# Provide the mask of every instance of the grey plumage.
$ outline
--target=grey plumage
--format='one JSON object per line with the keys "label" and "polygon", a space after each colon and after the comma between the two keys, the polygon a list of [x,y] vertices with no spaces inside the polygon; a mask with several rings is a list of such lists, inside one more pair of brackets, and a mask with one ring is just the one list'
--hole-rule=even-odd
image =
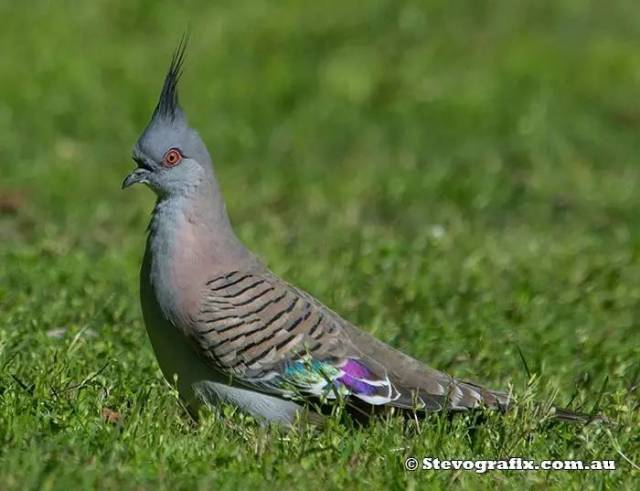
{"label": "grey plumage", "polygon": [[305,400],[325,402],[340,396],[361,413],[386,407],[409,411],[462,410],[484,407],[503,409],[509,404],[509,395],[470,382],[458,380],[428,367],[360,330],[305,292],[280,279],[242,245],[233,232],[206,147],[195,130],[189,127],[178,103],[177,84],[181,73],[186,42],[182,41],[174,56],[163,86],[159,102],[147,127],[134,148],[133,157],[139,166],[124,181],[123,188],[141,182],[152,188],[158,196],[151,223],[140,278],[141,300],[146,327],[164,376],[171,382],[176,376],[179,392],[194,411],[201,405],[227,401],[263,420],[291,424],[299,414],[305,413],[315,420],[320,416],[305,409]]}

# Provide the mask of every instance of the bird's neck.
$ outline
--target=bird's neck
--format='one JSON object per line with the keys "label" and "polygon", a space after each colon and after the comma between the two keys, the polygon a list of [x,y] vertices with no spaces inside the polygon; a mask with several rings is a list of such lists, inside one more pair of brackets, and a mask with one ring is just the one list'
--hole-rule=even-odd
{"label": "bird's neck", "polygon": [[168,196],[159,198],[155,206],[149,229],[149,246],[154,255],[162,256],[157,260],[166,259],[169,263],[174,259],[187,255],[211,268],[215,269],[233,266],[237,262],[251,255],[235,235],[230,223],[224,202],[220,193],[216,188],[212,187],[199,190],[192,194]]}
{"label": "bird's neck", "polygon": [[161,197],[156,204],[150,225],[141,280],[148,283],[142,285],[143,289],[149,287],[169,318],[178,318],[195,308],[206,283],[214,274],[243,269],[257,260],[241,243],[232,230],[222,198],[216,189],[192,195]]}
{"label": "bird's neck", "polygon": [[187,275],[190,277],[178,279],[192,282],[201,274],[210,274],[239,266],[251,255],[239,240],[232,229],[221,194],[215,187],[199,189],[192,193],[160,197],[155,206],[149,228],[147,252],[151,254],[152,264],[157,273],[174,277]]}

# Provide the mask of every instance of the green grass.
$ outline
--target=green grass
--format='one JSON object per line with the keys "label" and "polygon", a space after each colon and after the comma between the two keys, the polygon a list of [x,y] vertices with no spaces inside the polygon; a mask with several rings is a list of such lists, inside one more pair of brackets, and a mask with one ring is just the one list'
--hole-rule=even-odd
{"label": "green grass", "polygon": [[[640,477],[640,420],[638,404],[640,377],[640,97],[640,18],[635,1],[515,0],[326,2],[256,1],[170,3],[117,1],[2,2],[0,84],[0,489],[413,489],[442,488],[631,489]],[[270,267],[380,338],[438,368],[497,387],[511,387],[522,402],[515,412],[476,425],[472,419],[432,416],[417,427],[394,419],[365,429],[335,424],[323,431],[300,430],[287,435],[263,428],[227,408],[193,426],[159,371],[141,322],[137,277],[153,196],[142,188],[122,194],[119,183],[131,167],[130,150],[153,107],[172,50],[188,23],[193,34],[182,87],[182,105],[210,147],[237,233]],[[405,472],[403,462],[407,455],[447,458],[615,459],[619,469],[611,473],[583,472]],[[532,399],[606,413],[612,424],[583,426],[549,425],[534,411]],[[106,408],[122,415],[116,424],[104,420]],[[518,351],[537,381],[531,385]]]}

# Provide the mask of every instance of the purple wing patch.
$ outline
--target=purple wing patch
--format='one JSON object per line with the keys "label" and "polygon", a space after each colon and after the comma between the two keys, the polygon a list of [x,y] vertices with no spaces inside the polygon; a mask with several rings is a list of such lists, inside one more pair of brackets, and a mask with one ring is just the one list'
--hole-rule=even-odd
{"label": "purple wing patch", "polygon": [[375,385],[370,384],[367,382],[378,378],[364,365],[353,359],[348,359],[344,365],[340,367],[344,374],[335,380],[353,391],[356,394],[358,394],[370,396],[375,394],[377,389]]}

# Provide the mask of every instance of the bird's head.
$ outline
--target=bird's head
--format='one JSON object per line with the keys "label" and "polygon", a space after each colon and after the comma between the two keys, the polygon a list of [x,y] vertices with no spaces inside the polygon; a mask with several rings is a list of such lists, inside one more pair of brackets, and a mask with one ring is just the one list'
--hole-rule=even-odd
{"label": "bird's head", "polygon": [[179,104],[177,87],[181,75],[187,39],[183,38],[173,56],[170,67],[166,75],[159,99],[150,121],[134,147],[132,157],[138,166],[125,179],[122,185],[123,189],[138,183],[145,183],[157,194],[162,197],[186,194],[197,188],[202,181],[211,177],[211,160],[206,148],[197,132],[188,125],[185,115]]}

